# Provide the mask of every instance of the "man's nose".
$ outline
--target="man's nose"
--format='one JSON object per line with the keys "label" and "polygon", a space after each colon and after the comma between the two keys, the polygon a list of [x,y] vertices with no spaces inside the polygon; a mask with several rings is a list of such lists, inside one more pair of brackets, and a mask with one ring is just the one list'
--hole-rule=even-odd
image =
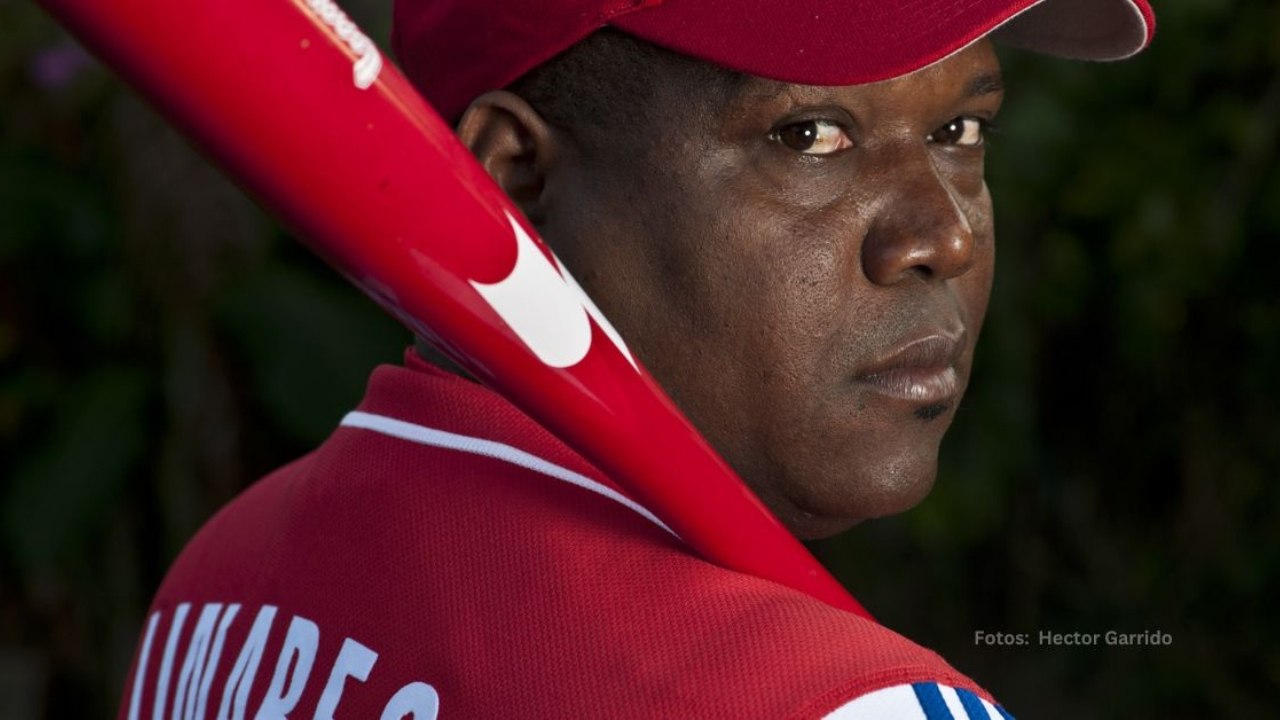
{"label": "man's nose", "polygon": [[963,275],[974,263],[975,237],[968,218],[950,186],[926,155],[901,164],[886,175],[893,187],[884,201],[863,243],[862,261],[865,274],[875,285],[893,285],[915,276],[927,280],[945,280]]}

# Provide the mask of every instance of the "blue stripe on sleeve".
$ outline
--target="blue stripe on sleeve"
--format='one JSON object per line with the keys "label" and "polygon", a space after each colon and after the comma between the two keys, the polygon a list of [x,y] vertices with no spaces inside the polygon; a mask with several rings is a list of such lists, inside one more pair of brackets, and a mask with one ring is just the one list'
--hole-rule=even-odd
{"label": "blue stripe on sleeve", "polygon": [[989,720],[990,716],[980,700],[975,694],[968,690],[956,688],[956,691],[962,706],[969,720]]}
{"label": "blue stripe on sleeve", "polygon": [[955,720],[948,709],[936,683],[922,682],[911,685],[926,716],[926,720]]}

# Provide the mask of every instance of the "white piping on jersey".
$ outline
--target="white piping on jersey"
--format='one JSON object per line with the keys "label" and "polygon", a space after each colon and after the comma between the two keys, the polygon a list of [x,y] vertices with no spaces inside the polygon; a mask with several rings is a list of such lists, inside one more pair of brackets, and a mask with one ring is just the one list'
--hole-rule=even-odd
{"label": "white piping on jersey", "polygon": [[923,686],[934,686],[945,705],[945,709],[935,706],[927,710],[913,684],[901,684],[880,689],[857,697],[824,716],[822,720],[1004,720],[1006,716],[987,700],[971,695],[980,705],[982,714],[977,716],[966,711],[956,689],[940,683],[918,683]]}
{"label": "white piping on jersey", "polygon": [[601,495],[625,506],[679,539],[677,534],[647,509],[616,491],[585,476],[512,446],[494,441],[447,432],[384,416],[353,410],[347,414],[339,424],[344,427],[361,428],[419,444],[458,451],[500,460],[568,483]]}
{"label": "white piping on jersey", "polygon": [[825,716],[822,720],[927,720],[924,712],[911,685],[897,685],[861,695]]}

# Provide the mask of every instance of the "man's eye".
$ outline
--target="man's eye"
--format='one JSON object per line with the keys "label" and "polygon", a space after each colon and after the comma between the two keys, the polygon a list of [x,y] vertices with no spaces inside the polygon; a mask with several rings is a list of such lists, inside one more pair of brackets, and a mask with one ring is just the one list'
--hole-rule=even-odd
{"label": "man's eye", "polygon": [[940,143],[965,147],[976,147],[984,144],[985,135],[990,126],[989,122],[980,118],[972,117],[957,117],[932,133],[927,137],[930,142]]}
{"label": "man's eye", "polygon": [[789,149],[809,155],[827,155],[853,146],[852,142],[838,124],[828,121],[818,120],[793,123],[782,127],[772,133],[770,139],[780,142]]}

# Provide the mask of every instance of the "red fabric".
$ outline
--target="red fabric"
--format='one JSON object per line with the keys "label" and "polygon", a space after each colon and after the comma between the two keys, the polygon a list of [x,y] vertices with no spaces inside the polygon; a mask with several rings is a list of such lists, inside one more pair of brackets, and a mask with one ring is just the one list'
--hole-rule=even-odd
{"label": "red fabric", "polygon": [[1018,14],[1028,11],[1010,26],[1007,39],[1014,45],[1062,56],[1102,60],[1128,57],[1151,42],[1156,21],[1147,0],[796,0],[783,3],[761,0],[395,0],[392,44],[408,76],[447,120],[453,120],[480,93],[504,87],[607,24],[661,46],[744,73],[794,83],[821,85],[853,85],[895,77],[931,64],[991,32]]}
{"label": "red fabric", "polygon": [[[933,654],[883,627],[775,584],[722,569],[691,555],[670,534],[615,500],[504,461],[420,444],[364,429],[341,427],[318,450],[257,483],[215,516],[182,553],[159,590],[149,615],[158,618],[143,673],[137,716],[151,718],[158,686],[168,687],[162,717],[170,717],[175,696],[197,699],[207,684],[206,717],[216,718],[230,674],[262,605],[279,607],[249,694],[246,717],[253,718],[272,680],[287,627],[294,616],[316,623],[320,637],[309,676],[289,717],[312,717],[347,637],[378,654],[365,680],[346,678],[334,718],[401,717],[382,714],[392,696],[413,683],[427,683],[438,693],[440,718],[817,718],[861,693],[904,682],[935,681],[987,695]],[[414,368],[382,367],[375,371],[360,410],[454,433],[503,442],[604,483],[595,469],[500,397],[480,386],[419,363]],[[205,603],[240,604],[213,663],[214,637],[208,642],[208,680],[201,684],[188,672],[188,693],[178,693],[194,627]],[[175,608],[190,602],[190,612],[175,642],[169,683],[158,682]],[[119,716],[128,719],[138,661],[135,657]]]}

